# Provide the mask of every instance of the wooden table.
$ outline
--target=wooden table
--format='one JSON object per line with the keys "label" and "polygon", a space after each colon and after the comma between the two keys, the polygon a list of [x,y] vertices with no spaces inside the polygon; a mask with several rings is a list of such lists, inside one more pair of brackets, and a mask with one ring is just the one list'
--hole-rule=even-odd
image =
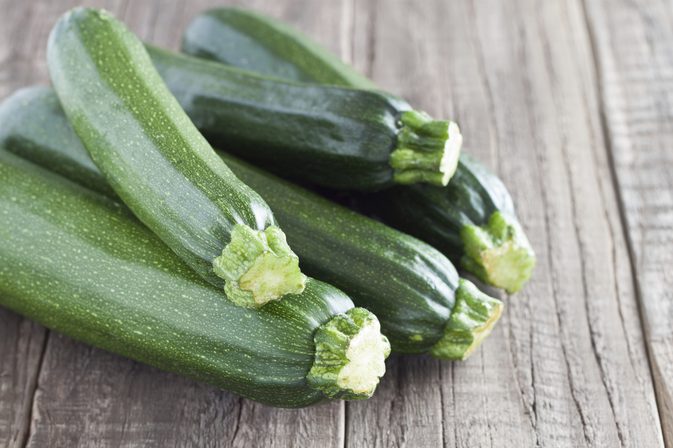
{"label": "wooden table", "polygon": [[[535,276],[523,292],[508,298],[503,321],[473,358],[463,363],[440,362],[426,357],[393,357],[376,396],[367,402],[338,402],[302,410],[277,410],[77,343],[9,312],[0,309],[0,446],[62,447],[135,446],[181,447],[185,446],[450,447],[500,446],[505,447],[654,447],[673,444],[673,3],[662,0],[268,0],[239,2],[290,22],[334,51],[384,87],[434,115],[454,118],[462,125],[467,150],[499,173],[514,194],[522,221],[539,257]],[[45,50],[48,33],[58,15],[79,2],[64,0],[0,0],[0,98],[19,87],[47,81]],[[114,12],[145,40],[176,49],[182,29],[197,12],[223,1],[109,1],[90,2]]]}

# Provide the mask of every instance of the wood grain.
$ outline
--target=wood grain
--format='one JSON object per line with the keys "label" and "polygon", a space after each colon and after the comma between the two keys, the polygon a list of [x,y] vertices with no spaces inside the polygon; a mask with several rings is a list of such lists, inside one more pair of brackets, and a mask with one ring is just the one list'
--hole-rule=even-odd
{"label": "wood grain", "polygon": [[668,268],[673,260],[673,159],[673,96],[673,6],[668,2],[644,0],[638,2],[618,0],[609,2],[605,1],[585,2],[596,55],[606,133],[612,156],[611,161],[622,204],[641,303],[663,430],[668,446],[673,445],[673,278]]}
{"label": "wood grain", "polygon": [[0,447],[22,446],[29,435],[33,399],[37,383],[37,378],[46,338],[45,330],[27,320],[7,311],[0,310],[0,377]]}
{"label": "wood grain", "polygon": [[[532,230],[541,259],[538,281],[548,277],[547,285],[530,298],[530,319],[534,322],[529,334],[519,334],[515,354],[526,353],[525,346],[530,346],[531,372],[519,380],[523,383],[530,377],[533,395],[527,397],[536,417],[538,440],[543,446],[564,441],[569,445],[614,446],[657,446],[662,442],[637,312],[637,307],[615,196],[610,184],[610,173],[599,123],[598,100],[591,68],[590,46],[580,2],[519,1],[516,5],[502,3],[500,13],[494,13],[495,4],[479,2],[474,11],[481,40],[486,90],[497,112],[493,112],[496,141],[503,142],[495,164],[518,198],[524,221],[541,226]],[[510,51],[504,51],[498,42],[505,42]]]}
{"label": "wood grain", "polygon": [[[392,357],[387,374],[374,398],[365,402],[335,403],[303,410],[274,410],[224,392],[88,347],[46,330],[0,309],[0,446],[278,446],[317,447],[534,446],[663,446],[661,425],[668,441],[673,440],[673,338],[670,328],[673,317],[666,266],[671,256],[671,158],[666,143],[673,141],[669,95],[673,44],[670,6],[650,0],[626,1],[471,0],[347,0],[159,1],[101,0],[84,4],[105,7],[122,19],[145,40],[176,49],[182,28],[200,10],[225,3],[249,6],[297,26],[385,87],[435,115],[455,118],[461,123],[468,150],[501,175],[512,191],[523,222],[539,257],[535,277],[522,293],[506,298],[507,309],[500,325],[473,358],[464,363],[444,363],[425,357]],[[0,27],[0,99],[19,86],[47,81],[44,49],[47,35],[58,15],[79,3],[74,0],[0,1],[7,26]],[[640,321],[640,305],[648,327],[646,335]]]}
{"label": "wood grain", "polygon": [[467,148],[500,173],[513,192],[539,258],[537,273],[524,293],[511,298],[503,327],[485,345],[481,356],[460,365],[442,367],[444,401],[444,432],[447,445],[470,446],[496,445],[523,446],[660,446],[662,441],[625,244],[600,125],[597,93],[591,68],[591,52],[580,2],[500,1],[452,2],[450,10],[442,1],[418,3],[397,1],[377,9],[370,67],[362,66],[381,84],[434,114],[455,116],[463,128]]}

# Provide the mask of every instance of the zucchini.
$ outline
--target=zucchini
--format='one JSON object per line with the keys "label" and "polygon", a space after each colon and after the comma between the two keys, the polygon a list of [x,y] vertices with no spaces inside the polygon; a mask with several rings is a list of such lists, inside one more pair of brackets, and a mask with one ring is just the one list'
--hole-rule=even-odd
{"label": "zucchini", "polygon": [[[502,303],[481,293],[467,281],[459,279],[454,267],[443,255],[424,243],[290,184],[225,154],[219,153],[233,172],[262,195],[287,233],[288,240],[301,258],[305,272],[343,289],[359,305],[367,308],[379,317],[383,331],[390,340],[393,350],[406,353],[430,353],[442,359],[465,359],[488,333],[500,316]],[[105,190],[105,180],[95,166],[70,127],[52,90],[46,86],[20,90],[0,105],[0,144],[17,155],[41,165],[74,181],[112,196],[111,192]]]}
{"label": "zucchini", "polygon": [[302,292],[306,278],[300,271],[297,257],[290,249],[267,204],[231,172],[195,128],[156,72],[141,42],[120,23],[106,12],[91,9],[77,8],[65,14],[56,24],[50,35],[47,54],[49,71],[56,91],[67,115],[98,168],[103,172],[110,185],[139,219],[153,231],[200,275],[214,285],[225,289],[228,298],[241,306],[259,307],[286,294]]}
{"label": "zucchini", "polygon": [[434,120],[425,113],[413,110],[405,101],[384,93],[340,87],[303,84],[265,77],[246,71],[148,46],[148,52],[161,76],[196,126],[213,142],[225,145],[227,150],[244,155],[258,164],[287,176],[302,177],[322,186],[363,190],[379,190],[398,184],[425,183],[445,186],[455,170],[462,140],[458,126],[454,122]]}
{"label": "zucchini", "polygon": [[[499,179],[476,161],[465,155],[461,155],[454,175],[445,189],[419,184],[387,190],[362,202],[378,205],[374,209],[385,221],[436,246],[462,267],[487,283],[511,292],[518,291],[531,276],[535,263],[535,255],[517,218],[509,192]],[[376,89],[375,85],[336,57],[297,31],[275,20],[256,13],[236,8],[218,8],[204,13],[195,18],[184,34],[182,48],[186,53],[288,80],[326,84],[365,89]]]}
{"label": "zucchini", "polygon": [[309,278],[304,293],[290,295],[259,310],[241,307],[223,299],[223,293],[200,278],[151,232],[125,212],[117,203],[44,170],[4,150],[0,150],[0,305],[35,320],[52,329],[84,342],[160,368],[213,384],[266,404],[285,407],[305,406],[329,398],[356,399],[370,397],[385,369],[384,360],[390,350],[387,341],[381,334],[376,316],[361,308],[355,308],[348,297],[330,285]]}

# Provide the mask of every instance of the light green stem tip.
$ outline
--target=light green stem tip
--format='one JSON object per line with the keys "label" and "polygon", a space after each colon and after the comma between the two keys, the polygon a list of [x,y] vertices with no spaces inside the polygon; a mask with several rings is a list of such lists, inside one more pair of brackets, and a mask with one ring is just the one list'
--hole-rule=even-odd
{"label": "light green stem tip", "polygon": [[385,360],[390,353],[390,345],[386,337],[381,334],[379,321],[373,314],[362,308],[353,308],[347,312],[336,316],[318,328],[314,336],[316,350],[314,363],[306,379],[310,386],[321,391],[329,398],[338,398],[347,400],[364,399],[371,397],[385,371]]}
{"label": "light green stem tip", "polygon": [[258,308],[270,301],[279,299],[287,294],[299,294],[305,289],[306,277],[301,273],[298,262],[298,258],[292,251],[286,241],[285,234],[277,226],[269,226],[263,231],[254,230],[245,225],[237,224],[232,231],[230,243],[223,249],[222,254],[213,261],[214,273],[225,280],[225,293],[231,301],[240,306]]}
{"label": "light green stem tip", "polygon": [[461,238],[464,244],[464,255],[461,260],[462,266],[483,281],[491,285],[504,289],[510,293],[518,291],[531,276],[536,260],[534,252],[523,231],[517,221],[500,212],[494,212],[485,226],[466,225],[461,230]]}
{"label": "light green stem tip", "polygon": [[401,127],[397,139],[397,147],[390,155],[390,164],[394,171],[394,181],[399,184],[409,184],[423,182],[439,186],[446,186],[456,170],[462,144],[462,136],[456,123],[449,121],[434,120],[424,112],[414,111],[408,111],[403,113],[400,119]]}
{"label": "light green stem tip", "polygon": [[456,299],[451,316],[445,328],[443,337],[434,345],[430,352],[432,356],[442,359],[453,360],[466,360],[489,334],[501,315],[504,306],[502,302],[481,292],[476,286],[467,280],[461,279],[459,287],[456,292]]}

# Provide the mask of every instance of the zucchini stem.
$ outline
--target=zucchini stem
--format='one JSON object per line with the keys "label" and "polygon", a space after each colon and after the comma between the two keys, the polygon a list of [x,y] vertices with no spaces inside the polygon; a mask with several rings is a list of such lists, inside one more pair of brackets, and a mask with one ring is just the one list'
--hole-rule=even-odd
{"label": "zucchini stem", "polygon": [[223,249],[222,254],[213,261],[214,273],[225,280],[225,293],[230,300],[240,306],[258,308],[271,301],[279,299],[287,294],[299,294],[305,289],[306,276],[301,273],[297,257],[287,244],[285,234],[277,226],[269,226],[263,231],[254,230],[245,225],[237,224],[232,231],[230,243]]}
{"label": "zucchini stem", "polygon": [[464,244],[464,254],[461,260],[462,266],[483,281],[512,293],[521,289],[523,285],[531,276],[535,263],[535,254],[518,222],[498,210],[491,215],[487,224],[483,226],[467,225],[461,229],[461,238]]}
{"label": "zucchini stem", "polygon": [[399,184],[410,184],[424,182],[439,186],[446,186],[456,170],[462,144],[462,137],[458,125],[451,121],[434,120],[426,113],[412,110],[403,113],[400,119],[401,127],[397,137],[397,146],[390,156],[390,164],[394,171],[394,181]]}
{"label": "zucchini stem", "polygon": [[445,328],[443,337],[432,347],[430,354],[437,358],[451,360],[466,360],[490,333],[501,315],[504,306],[502,302],[481,292],[475,285],[465,279],[460,279],[459,287],[456,291],[456,299],[452,313]]}
{"label": "zucchini stem", "polygon": [[375,315],[363,308],[353,308],[347,312],[336,316],[317,329],[314,338],[316,349],[314,364],[306,378],[310,386],[321,391],[329,398],[338,398],[347,400],[364,399],[371,397],[385,371],[385,360],[391,351],[388,339],[381,334],[379,322]]}

